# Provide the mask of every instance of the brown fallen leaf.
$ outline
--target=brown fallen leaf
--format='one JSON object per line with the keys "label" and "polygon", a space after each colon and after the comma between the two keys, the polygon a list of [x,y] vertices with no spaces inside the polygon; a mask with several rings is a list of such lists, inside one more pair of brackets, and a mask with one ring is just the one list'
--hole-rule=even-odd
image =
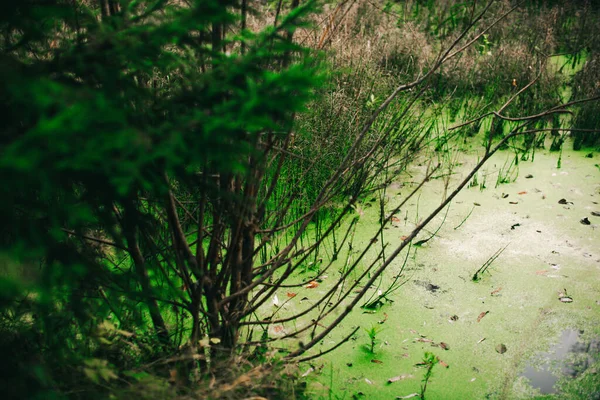
{"label": "brown fallen leaf", "polygon": [[490,311],[486,311],[481,313],[480,313],[477,319],[477,322],[480,322],[482,318],[486,316],[489,312]]}
{"label": "brown fallen leaf", "polygon": [[527,194],[527,191],[522,191],[517,193],[519,194],[517,195],[522,195]]}
{"label": "brown fallen leaf", "polygon": [[409,237],[405,235],[403,236],[402,236],[399,238],[403,241],[407,239]]}
{"label": "brown fallen leaf", "polygon": [[438,357],[436,357],[440,365],[446,368],[449,368],[449,365]]}
{"label": "brown fallen leaf", "polygon": [[518,202],[512,201],[510,201],[509,204],[513,204],[514,205],[518,204]]}
{"label": "brown fallen leaf", "polygon": [[318,287],[318,283],[316,281],[312,281],[308,283],[305,287],[310,289]]}
{"label": "brown fallen leaf", "polygon": [[284,330],[283,326],[277,325],[279,326],[274,326],[273,329],[275,333],[278,333]]}
{"label": "brown fallen leaf", "polygon": [[544,275],[548,273],[550,271],[546,270],[539,270],[534,272],[536,273],[534,274],[539,275]]}
{"label": "brown fallen leaf", "polygon": [[292,298],[296,296],[297,295],[296,293],[288,292],[287,291],[287,296],[288,298]]}
{"label": "brown fallen leaf", "polygon": [[444,342],[440,342],[438,346],[444,350],[449,350],[449,345]]}
{"label": "brown fallen leaf", "polygon": [[384,319],[377,322],[380,324],[384,324],[387,321],[388,317],[387,313],[384,313]]}
{"label": "brown fallen leaf", "polygon": [[372,359],[371,362],[374,363],[379,364],[383,364],[383,362],[379,360],[375,359]]}
{"label": "brown fallen leaf", "polygon": [[499,293],[502,289],[502,287],[500,287],[496,289],[491,292],[491,295],[495,295]]}
{"label": "brown fallen leaf", "polygon": [[402,221],[398,218],[394,216],[391,218],[392,223],[393,222],[399,222]]}
{"label": "brown fallen leaf", "polygon": [[431,343],[434,342],[430,339],[424,338],[416,338],[415,341],[420,342],[427,343]]}

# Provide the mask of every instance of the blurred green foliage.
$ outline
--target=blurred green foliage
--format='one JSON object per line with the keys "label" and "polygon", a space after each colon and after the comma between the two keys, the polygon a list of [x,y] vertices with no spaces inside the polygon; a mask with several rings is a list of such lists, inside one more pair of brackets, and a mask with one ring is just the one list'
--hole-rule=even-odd
{"label": "blurred green foliage", "polygon": [[[116,379],[111,362],[125,368],[121,353],[140,363],[181,344],[182,336],[170,336],[158,346],[145,306],[153,307],[149,298],[178,299],[172,283],[161,281],[162,262],[148,256],[145,268],[152,285],[148,289],[127,254],[136,236],[144,254],[157,254],[143,235],[165,235],[163,216],[150,210],[150,202],[163,203],[168,191],[179,185],[196,188],[200,170],[224,173],[245,171],[257,137],[266,132],[290,128],[293,116],[313,97],[312,89],[317,81],[316,68],[303,50],[286,39],[314,7],[312,2],[293,11],[276,25],[257,32],[241,29],[237,35],[211,36],[215,26],[239,26],[240,16],[238,1],[197,0],[187,6],[165,1],[28,1],[2,2],[0,9],[0,104],[3,123],[0,132],[1,219],[0,238],[0,351],[4,356],[0,368],[0,385],[9,398],[48,398],[97,396],[81,387],[86,375],[91,384]],[[127,336],[131,349],[115,352],[114,343],[98,340],[97,326],[112,317]],[[160,311],[170,327],[169,306],[159,303]],[[297,61],[289,65],[285,59],[293,52]]]}

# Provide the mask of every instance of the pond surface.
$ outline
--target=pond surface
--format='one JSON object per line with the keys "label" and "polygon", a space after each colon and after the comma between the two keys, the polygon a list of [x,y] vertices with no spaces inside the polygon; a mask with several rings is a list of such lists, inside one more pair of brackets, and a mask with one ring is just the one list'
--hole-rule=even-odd
{"label": "pond surface", "polygon": [[[522,375],[530,381],[530,385],[534,388],[538,388],[542,394],[556,393],[557,389],[554,386],[557,382],[559,378],[559,373],[567,374],[569,370],[566,359],[569,352],[573,350],[579,339],[579,331],[569,329],[562,332],[561,336],[558,343],[552,346],[549,352],[536,355],[536,359],[541,359],[541,365],[535,365],[533,361],[527,364]],[[560,369],[557,371],[552,367],[556,368],[557,363]]]}
{"label": "pond surface", "polygon": [[[301,365],[302,370],[314,369],[317,381],[310,386],[315,398],[343,398],[394,399],[419,393],[424,370],[418,366],[426,352],[433,352],[443,363],[436,365],[427,389],[427,399],[501,399],[528,398],[555,391],[561,370],[551,367],[552,362],[563,358],[576,341],[600,336],[600,218],[591,212],[600,212],[600,156],[564,150],[559,166],[557,154],[537,150],[534,161],[521,161],[516,168],[509,168],[514,155],[511,151],[497,154],[479,174],[472,187],[464,189],[453,202],[445,218],[444,210],[416,240],[427,238],[441,226],[436,235],[421,247],[412,247],[402,277],[402,286],[389,297],[390,301],[373,314],[357,307],[339,329],[324,340],[320,350],[328,349],[357,326],[362,327],[352,340],[309,365]],[[428,183],[420,196],[402,209],[398,220],[385,230],[385,242],[396,245],[426,216],[482,156],[468,149],[455,156],[448,187],[442,177]],[[386,210],[392,210],[417,183],[426,170],[427,159],[439,156],[431,152],[420,165],[413,165],[406,178],[388,186]],[[359,231],[363,242],[368,241],[377,228],[378,208],[365,205]],[[372,292],[386,288],[398,273],[406,255],[401,254]],[[379,327],[374,354],[368,350],[369,337],[366,330]],[[499,252],[498,256],[476,283],[472,279],[474,273]],[[307,298],[326,292],[326,280],[321,287],[307,292]],[[539,363],[540,355],[551,364]],[[502,178],[510,182],[495,185]]]}

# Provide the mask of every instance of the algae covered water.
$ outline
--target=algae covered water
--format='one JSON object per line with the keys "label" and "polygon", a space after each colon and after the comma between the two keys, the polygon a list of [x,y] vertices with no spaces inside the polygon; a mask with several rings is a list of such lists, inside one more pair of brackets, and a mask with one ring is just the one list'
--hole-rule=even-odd
{"label": "algae covered water", "polygon": [[[426,388],[426,397],[434,399],[499,399],[530,398],[544,394],[581,392],[576,398],[592,398],[600,382],[596,374],[598,355],[594,347],[586,353],[586,365],[573,361],[572,347],[577,343],[593,343],[600,334],[600,209],[600,155],[565,150],[561,155],[537,150],[534,161],[511,162],[516,155],[509,152],[497,154],[450,206],[414,242],[431,237],[420,246],[411,246],[410,254],[398,257],[396,264],[372,290],[374,294],[396,281],[397,289],[375,310],[356,308],[341,328],[321,343],[323,350],[330,347],[352,328],[361,328],[350,340],[335,351],[301,367],[318,378],[311,386],[315,398],[406,398],[420,396],[425,370],[423,360],[425,353],[432,353],[438,361]],[[419,198],[407,204],[385,231],[385,242],[396,243],[438,204],[455,182],[467,174],[478,159],[476,152],[466,151],[460,154],[446,175],[428,183]],[[424,162],[410,168],[406,177],[386,188],[386,209],[392,209],[425,172]],[[377,207],[365,207],[358,231],[367,240],[377,227]]]}

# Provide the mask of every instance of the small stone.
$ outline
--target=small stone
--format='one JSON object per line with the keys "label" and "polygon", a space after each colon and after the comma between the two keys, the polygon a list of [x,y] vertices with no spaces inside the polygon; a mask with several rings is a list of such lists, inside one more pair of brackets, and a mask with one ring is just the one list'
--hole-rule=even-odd
{"label": "small stone", "polygon": [[593,212],[592,210],[591,215],[595,216],[600,217],[600,212],[594,211]]}
{"label": "small stone", "polygon": [[529,174],[525,176],[526,179],[530,179],[534,177],[533,176],[532,174]]}
{"label": "small stone", "polygon": [[584,225],[590,225],[591,223],[587,217],[584,217],[584,218],[580,220],[580,223]]}

